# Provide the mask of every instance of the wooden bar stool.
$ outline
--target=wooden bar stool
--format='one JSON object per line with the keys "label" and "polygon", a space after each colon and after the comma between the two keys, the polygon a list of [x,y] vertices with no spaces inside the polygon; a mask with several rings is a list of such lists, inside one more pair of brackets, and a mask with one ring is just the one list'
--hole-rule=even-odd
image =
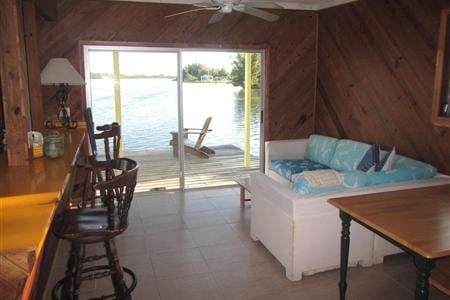
{"label": "wooden bar stool", "polygon": [[[86,108],[85,115],[89,143],[91,151],[91,155],[78,160],[75,180],[72,183],[72,195],[74,196],[71,204],[80,207],[92,206],[99,198],[92,197],[88,195],[93,193],[92,187],[98,182],[114,178],[113,172],[106,166],[111,165],[111,161],[119,159],[121,140],[121,126],[116,122],[96,127],[97,132],[95,132],[91,108]],[[99,154],[97,147],[97,143],[100,139],[104,152]],[[102,166],[102,168],[93,168],[92,165]],[[85,201],[87,199],[92,201]]]}
{"label": "wooden bar stool", "polygon": [[119,123],[115,122],[96,127],[97,133],[95,131],[95,126],[93,120],[91,108],[87,108],[85,112],[86,125],[92,156],[98,157],[97,140],[102,140],[104,149],[104,157],[106,161],[119,158],[120,151],[121,137],[121,128]]}
{"label": "wooden bar stool", "polygon": [[[112,160],[107,167],[114,171],[114,177],[104,181],[97,182],[93,187],[97,195],[102,195],[105,205],[98,207],[94,206],[67,210],[55,218],[54,231],[56,236],[71,242],[71,250],[67,265],[66,276],[55,284],[52,295],[54,299],[79,299],[81,281],[111,276],[115,293],[98,298],[103,299],[113,298],[118,299],[132,299],[130,294],[137,284],[137,279],[132,271],[120,266],[116,249],[113,238],[125,231],[128,225],[128,214],[133,197],[137,176],[138,166],[135,161],[127,158],[122,158],[117,160]],[[85,244],[103,243],[106,251],[106,255],[97,255],[85,258]],[[109,264],[84,268],[82,263],[95,261],[106,257]],[[131,276],[131,284],[127,285],[124,279],[124,272]],[[100,169],[104,167],[95,165],[94,168]]]}

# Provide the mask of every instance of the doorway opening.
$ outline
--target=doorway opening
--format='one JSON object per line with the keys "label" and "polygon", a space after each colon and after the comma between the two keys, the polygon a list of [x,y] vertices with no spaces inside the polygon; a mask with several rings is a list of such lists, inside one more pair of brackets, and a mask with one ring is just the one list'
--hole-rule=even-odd
{"label": "doorway opening", "polygon": [[[137,187],[138,191],[199,188],[234,184],[234,180],[260,168],[263,135],[261,123],[264,76],[264,51],[243,52],[238,50],[194,49],[174,48],[86,46],[84,48],[85,61],[87,106],[92,108],[94,123],[100,125],[117,121],[122,125],[122,154],[140,161],[140,169]],[[201,130],[209,118],[209,123],[202,135]]]}

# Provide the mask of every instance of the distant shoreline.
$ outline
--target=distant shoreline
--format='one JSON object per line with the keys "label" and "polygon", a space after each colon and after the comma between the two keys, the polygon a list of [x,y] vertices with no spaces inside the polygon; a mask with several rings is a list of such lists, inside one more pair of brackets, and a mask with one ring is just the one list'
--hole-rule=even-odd
{"label": "distant shoreline", "polygon": [[[175,81],[177,80],[177,76],[157,75],[127,75],[121,74],[119,79],[163,79]],[[218,83],[231,84],[231,80],[202,80],[204,81],[198,80],[186,80],[183,82],[188,83]],[[112,74],[102,73],[91,73],[90,79],[108,79],[112,80],[114,79]]]}
{"label": "distant shoreline", "polygon": [[[120,74],[120,79],[167,79],[176,80],[177,76],[164,75],[162,74],[154,75],[134,74],[135,75]],[[113,74],[107,73],[100,73],[92,72],[94,73],[90,73],[90,78],[93,79],[114,79],[114,78]]]}

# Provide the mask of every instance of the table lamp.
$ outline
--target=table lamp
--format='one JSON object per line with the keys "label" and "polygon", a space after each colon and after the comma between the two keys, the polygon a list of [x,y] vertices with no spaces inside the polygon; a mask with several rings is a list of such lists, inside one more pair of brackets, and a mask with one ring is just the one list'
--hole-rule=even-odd
{"label": "table lamp", "polygon": [[[67,128],[75,128],[78,123],[70,121],[70,109],[66,106],[66,102],[71,85],[84,85],[85,82],[81,76],[66,58],[52,58],[41,72],[40,76],[41,78],[41,84],[46,85],[59,85],[55,97],[58,105],[57,118],[61,123],[61,126]],[[46,127],[55,127],[54,123],[50,121],[46,122]]]}

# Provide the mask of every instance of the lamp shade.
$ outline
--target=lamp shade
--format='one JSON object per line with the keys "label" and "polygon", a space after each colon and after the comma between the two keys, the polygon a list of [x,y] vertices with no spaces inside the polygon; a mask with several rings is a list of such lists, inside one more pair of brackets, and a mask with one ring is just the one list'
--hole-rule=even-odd
{"label": "lamp shade", "polygon": [[75,69],[69,61],[65,58],[52,58],[41,72],[40,76],[41,78],[41,84],[46,85],[68,84],[69,85],[84,85],[85,82],[79,73]]}

